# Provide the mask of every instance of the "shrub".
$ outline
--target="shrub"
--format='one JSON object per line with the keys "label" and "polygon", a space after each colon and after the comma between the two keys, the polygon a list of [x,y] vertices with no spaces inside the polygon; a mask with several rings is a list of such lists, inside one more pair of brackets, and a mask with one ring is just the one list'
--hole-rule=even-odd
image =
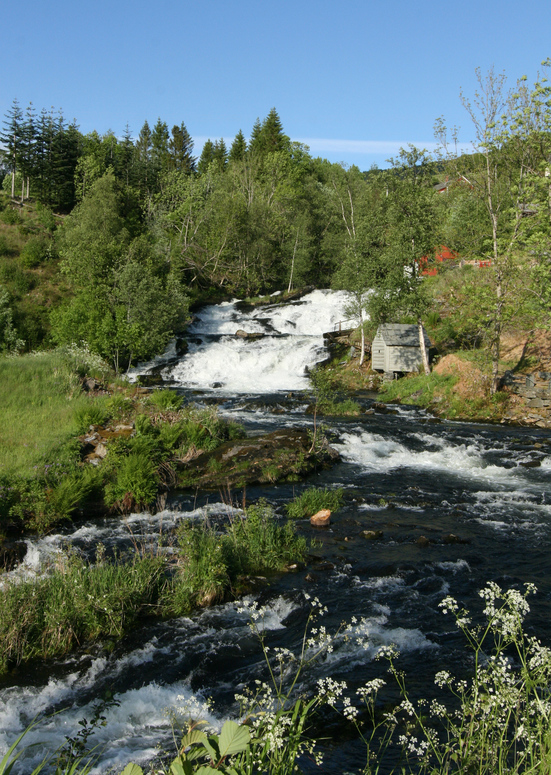
{"label": "shrub", "polygon": [[323,509],[328,509],[332,511],[336,511],[341,507],[343,498],[343,489],[339,488],[331,490],[327,488],[317,488],[313,487],[306,490],[287,504],[286,509],[289,517],[295,519],[307,518]]}
{"label": "shrub", "polygon": [[148,453],[132,451],[129,455],[120,459],[116,471],[114,481],[109,483],[105,490],[105,500],[107,505],[116,507],[123,512],[145,509],[154,502],[157,494],[159,481],[158,477],[157,466]]}
{"label": "shrub", "polygon": [[15,209],[11,208],[6,208],[0,215],[2,222],[8,225],[17,225],[23,223],[20,214]]}
{"label": "shrub", "polygon": [[105,401],[101,400],[96,400],[86,405],[75,408],[74,418],[78,433],[85,433],[89,431],[90,426],[102,426],[109,420],[109,411]]}
{"label": "shrub", "polygon": [[148,402],[149,404],[162,410],[171,410],[175,411],[181,408],[184,399],[172,390],[166,389],[154,391],[148,398]]}
{"label": "shrub", "polygon": [[224,546],[227,564],[233,577],[239,574],[256,574],[268,571],[280,570],[291,561],[300,561],[304,559],[307,549],[305,539],[296,536],[294,526],[290,521],[283,525],[279,525],[272,507],[262,498],[258,503],[249,507],[243,517],[238,517],[229,525],[224,541]]}
{"label": "shrub", "polygon": [[21,263],[28,268],[32,268],[36,267],[48,257],[48,243],[43,238],[33,237],[28,240],[20,254]]}

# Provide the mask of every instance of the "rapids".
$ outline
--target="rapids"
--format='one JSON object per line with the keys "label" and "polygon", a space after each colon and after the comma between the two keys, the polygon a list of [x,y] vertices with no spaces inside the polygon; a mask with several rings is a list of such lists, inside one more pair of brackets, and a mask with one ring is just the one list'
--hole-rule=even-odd
{"label": "rapids", "polygon": [[[256,597],[267,608],[266,641],[270,648],[299,646],[309,606],[304,593],[317,597],[330,609],[323,624],[333,630],[343,621],[364,617],[370,630],[366,647],[340,637],[326,660],[305,672],[300,690],[313,691],[317,679],[328,676],[348,682],[350,693],[370,679],[384,675],[385,665],[373,659],[379,645],[397,643],[411,690],[418,696],[434,697],[434,673],[444,668],[463,675],[471,665],[460,634],[437,605],[449,593],[467,607],[480,612],[479,589],[490,579],[505,587],[534,582],[538,588],[527,623],[529,631],[551,646],[551,434],[544,430],[437,421],[420,408],[403,406],[392,412],[329,421],[332,443],[341,453],[341,463],[299,485],[284,484],[247,491],[249,501],[264,495],[283,516],[285,503],[307,486],[342,486],[346,500],[329,529],[315,531],[307,522],[298,524],[299,530],[320,542],[307,568],[265,580]],[[172,751],[170,713],[181,707],[219,724],[237,711],[233,695],[255,679],[267,679],[261,651],[238,604],[228,603],[187,618],[148,624],[109,650],[100,646],[73,654],[67,659],[20,668],[0,682],[0,754],[37,714],[40,722],[28,735],[28,742],[43,742],[52,750],[78,730],[77,720],[91,717],[93,701],[110,688],[121,704],[106,711],[107,723],[93,738],[104,752],[94,773],[119,772],[128,761],[148,762],[160,747]],[[221,414],[238,419],[253,433],[284,425],[308,425],[312,420],[304,412],[305,367],[325,357],[321,334],[345,317],[342,294],[317,291],[290,305],[240,312],[235,302],[202,310],[191,334],[189,354],[176,360],[174,349],[141,370],[160,369],[165,382],[193,400],[218,403]],[[135,514],[124,520],[115,518],[81,524],[41,540],[29,540],[26,560],[3,583],[45,572],[61,549],[70,545],[92,558],[98,541],[111,551],[153,546],[181,521],[225,513],[232,508],[216,495],[179,494],[159,515]],[[364,750],[358,741],[350,740],[350,729],[328,716],[325,732],[333,737],[322,772],[358,771],[364,764]],[[236,340],[236,329],[267,334],[257,341]],[[368,541],[359,534],[365,530],[382,531],[380,540]],[[393,701],[397,696],[388,688],[382,700]],[[209,696],[215,702],[210,710],[200,706]],[[42,759],[41,747],[31,756],[35,763]],[[375,398],[360,398],[367,409]]]}

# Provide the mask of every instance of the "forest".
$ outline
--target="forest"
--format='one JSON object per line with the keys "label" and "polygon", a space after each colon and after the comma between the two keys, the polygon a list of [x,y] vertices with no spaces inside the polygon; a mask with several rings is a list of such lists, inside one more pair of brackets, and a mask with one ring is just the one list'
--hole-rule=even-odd
{"label": "forest", "polygon": [[0,346],[3,351],[22,351],[83,340],[118,371],[161,350],[186,319],[191,302],[253,296],[310,285],[350,291],[350,316],[364,332],[364,323],[445,320],[444,337],[458,347],[485,347],[491,356],[493,385],[497,388],[501,334],[509,326],[528,331],[548,327],[550,310],[551,142],[551,93],[545,75],[541,76],[532,86],[523,78],[508,92],[504,75],[478,72],[479,89],[472,99],[461,96],[475,140],[471,154],[457,151],[457,130],[448,130],[443,117],[434,123],[439,149],[434,155],[410,145],[389,161],[388,169],[361,170],[312,157],[307,146],[289,140],[275,107],[253,126],[248,141],[240,129],[228,150],[223,139],[207,140],[198,159],[184,121],[170,129],[160,117],[151,129],[146,120],[135,139],[127,126],[121,138],[113,132],[81,134],[75,122],[68,124],[62,113],[22,109],[16,99],[3,122],[2,191],[0,222]]}

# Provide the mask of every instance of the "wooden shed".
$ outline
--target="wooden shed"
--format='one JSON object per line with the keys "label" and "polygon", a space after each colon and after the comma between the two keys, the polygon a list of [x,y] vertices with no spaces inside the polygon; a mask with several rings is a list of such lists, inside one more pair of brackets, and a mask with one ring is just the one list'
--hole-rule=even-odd
{"label": "wooden shed", "polygon": [[[378,329],[372,343],[372,369],[387,372],[408,372],[417,371],[422,364],[422,357],[419,339],[418,325],[398,324],[381,324]],[[424,328],[423,332],[427,353],[431,345],[431,342]]]}

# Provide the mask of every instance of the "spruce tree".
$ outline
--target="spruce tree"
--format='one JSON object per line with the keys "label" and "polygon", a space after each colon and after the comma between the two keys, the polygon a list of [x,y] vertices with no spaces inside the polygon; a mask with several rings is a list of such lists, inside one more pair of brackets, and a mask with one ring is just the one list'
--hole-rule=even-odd
{"label": "spruce tree", "polygon": [[270,111],[262,125],[261,134],[261,146],[263,152],[273,152],[282,150],[288,147],[289,139],[284,133],[279,116],[274,106]]}
{"label": "spruce tree", "polygon": [[209,138],[205,143],[203,147],[199,161],[197,167],[197,171],[201,174],[205,174],[208,170],[209,166],[214,159],[214,145]]}
{"label": "spruce tree", "polygon": [[0,139],[6,148],[12,177],[11,194],[13,199],[15,196],[15,175],[18,168],[21,157],[21,153],[23,124],[23,114],[16,97],[6,115],[6,119],[3,123],[3,131]]}
{"label": "spruce tree", "polygon": [[169,150],[169,131],[166,123],[161,121],[160,116],[153,129],[151,136],[151,152],[152,166],[155,174],[158,175],[168,168]]}
{"label": "spruce tree", "polygon": [[222,138],[214,143],[213,152],[213,160],[216,164],[216,168],[220,171],[223,172],[226,166],[227,162],[228,155],[226,146],[223,138]]}
{"label": "spruce tree", "polygon": [[229,161],[239,161],[243,160],[246,154],[247,150],[247,144],[241,128],[235,137],[230,150],[229,155]]}
{"label": "spruce tree", "polygon": [[254,154],[261,151],[261,141],[262,125],[259,118],[257,118],[253,126],[249,143],[249,151]]}
{"label": "spruce tree", "polygon": [[193,141],[183,121],[179,126],[173,126],[170,139],[168,145],[170,157],[169,166],[172,169],[176,169],[185,173],[190,174],[196,171],[196,159],[192,156],[193,146]]}

